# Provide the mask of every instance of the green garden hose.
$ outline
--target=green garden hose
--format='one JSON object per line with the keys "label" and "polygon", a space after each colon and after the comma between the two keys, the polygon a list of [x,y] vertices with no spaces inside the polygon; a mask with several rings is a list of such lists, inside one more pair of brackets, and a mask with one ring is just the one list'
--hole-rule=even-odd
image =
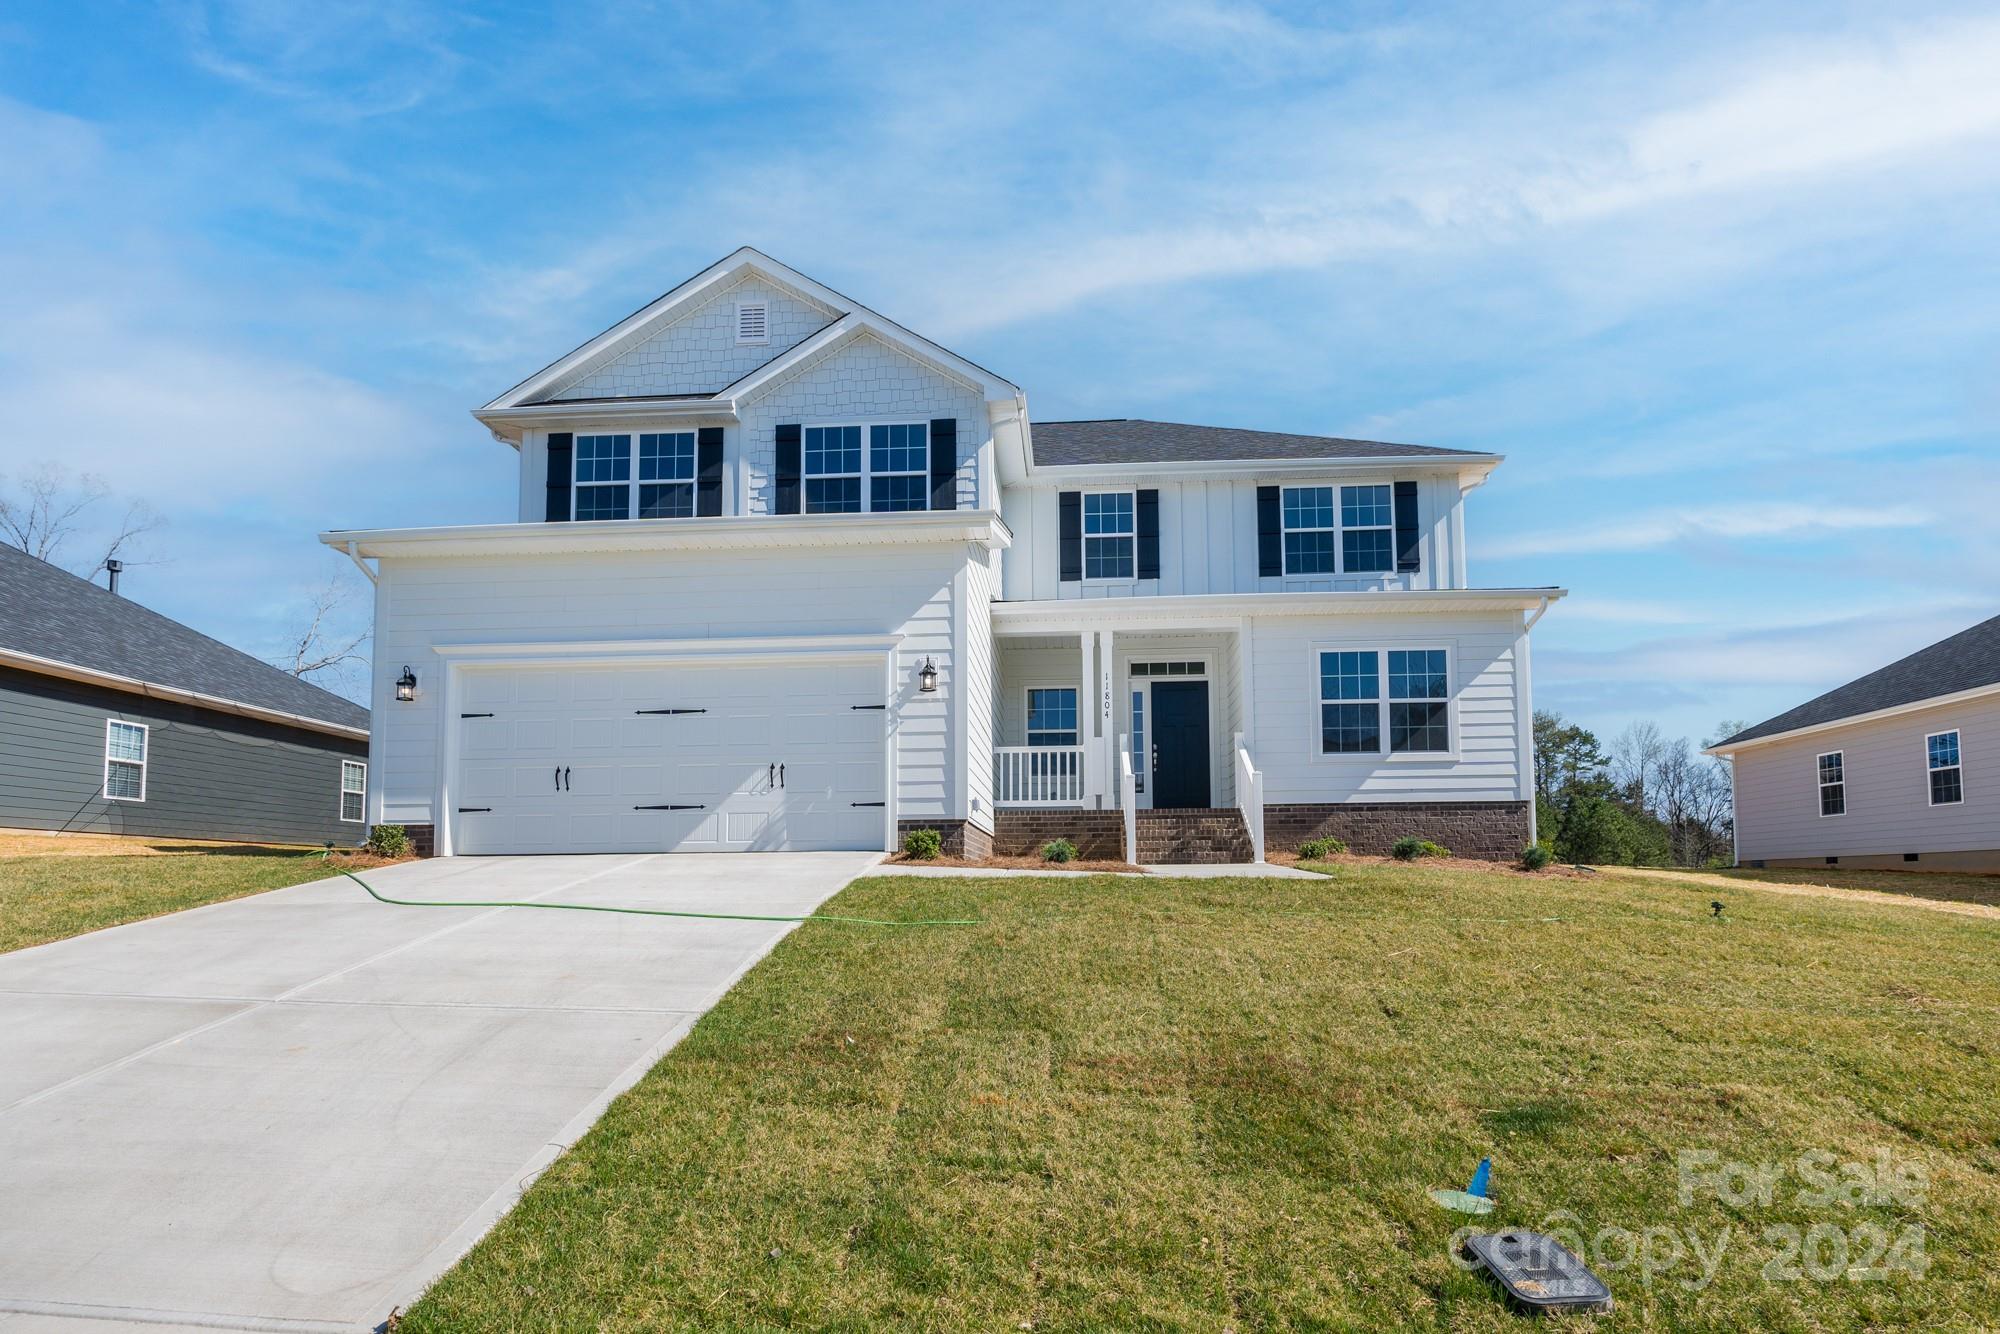
{"label": "green garden hose", "polygon": [[[334,870],[358,884],[377,902],[394,906],[474,908],[526,908],[733,921],[777,922],[823,922],[847,925],[890,927],[966,926],[983,925],[980,919],[933,919],[895,920],[824,914],[791,916],[714,913],[583,904],[524,901],[427,901],[392,898],[379,893],[353,872],[337,866]],[[322,851],[319,855],[324,861],[330,854]]]}

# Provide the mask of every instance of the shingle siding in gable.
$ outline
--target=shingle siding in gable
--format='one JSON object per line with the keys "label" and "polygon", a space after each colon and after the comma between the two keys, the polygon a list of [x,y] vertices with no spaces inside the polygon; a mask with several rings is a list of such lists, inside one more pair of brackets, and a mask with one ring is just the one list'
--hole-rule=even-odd
{"label": "shingle siding in gable", "polygon": [[976,508],[978,500],[977,465],[979,448],[989,437],[984,401],[976,390],[868,335],[811,358],[769,390],[754,397],[741,408],[740,447],[748,467],[748,514],[772,514],[776,458],[775,431],[779,423],[847,424],[956,418],[958,423],[957,509]]}
{"label": "shingle siding in gable", "polygon": [[[602,356],[547,397],[562,400],[608,397],[632,397],[715,392],[804,340],[838,313],[752,275],[719,293],[629,349]],[[768,343],[740,345],[736,342],[735,314],[738,302],[762,300],[768,304]]]}

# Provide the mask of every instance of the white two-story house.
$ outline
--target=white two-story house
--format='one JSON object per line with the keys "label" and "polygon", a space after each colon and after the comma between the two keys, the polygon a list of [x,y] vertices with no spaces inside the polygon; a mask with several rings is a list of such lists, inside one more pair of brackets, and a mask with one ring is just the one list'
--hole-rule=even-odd
{"label": "white two-story house", "polygon": [[1488,453],[1142,421],[1031,422],[1023,388],[752,249],[743,249],[715,264],[474,412],[518,456],[520,510],[504,524],[325,533],[377,582],[370,820],[406,825],[435,854],[888,848],[912,827],[935,827],[963,855],[1027,851],[1062,833],[1093,854],[1162,860],[1251,859],[1323,832],[1373,851],[1408,833],[1472,856],[1513,857],[1533,836],[1529,629],[1562,590],[1471,586],[1463,500],[1502,460]]}

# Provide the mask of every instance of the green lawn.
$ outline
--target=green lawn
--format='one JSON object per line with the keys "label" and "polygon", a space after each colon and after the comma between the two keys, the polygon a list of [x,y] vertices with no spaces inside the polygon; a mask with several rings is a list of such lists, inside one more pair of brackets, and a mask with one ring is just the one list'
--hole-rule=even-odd
{"label": "green lawn", "polygon": [[1723,870],[1715,873],[1731,878],[1792,885],[1825,886],[1901,894],[1944,901],[2000,906],[2000,876],[1941,872],[1871,871],[1831,867],[1809,870],[1783,868]]}
{"label": "green lawn", "polygon": [[61,852],[0,857],[0,953],[119,924],[324,877],[329,873],[324,861],[303,856],[303,849],[239,845],[185,845],[158,852],[130,855],[69,855]]}
{"label": "green lawn", "polygon": [[[1426,1187],[1462,1184],[1482,1153],[1495,1158],[1496,1225],[1538,1225],[1564,1210],[1586,1237],[1651,1230],[1656,1273],[1606,1267],[1620,1306],[1604,1327],[1830,1329],[1984,1326],[2000,1318],[2000,924],[1933,912],[1740,890],[1712,921],[1709,886],[1388,866],[1343,869],[1333,881],[865,879],[836,898],[837,911],[880,916],[981,916],[979,928],[893,931],[809,924],[788,937],[412,1311],[402,1329],[866,1328],[1517,1329],[1486,1286],[1447,1259],[1456,1217],[1429,1204]],[[1767,1207],[1677,1200],[1677,1150],[1789,1165],[1810,1150],[1873,1164],[1879,1151],[1929,1173],[1920,1202],[1802,1205],[1794,1174]],[[1929,1269],[1922,1279],[1765,1281],[1761,1269],[1785,1249],[1766,1228],[1819,1228],[1815,1267],[1831,1274],[1834,1240],[1867,1250],[1872,1223],[1892,1237],[1921,1226]],[[1668,1266],[1667,1228],[1722,1256],[1713,1285],[1697,1289],[1695,1259]]]}

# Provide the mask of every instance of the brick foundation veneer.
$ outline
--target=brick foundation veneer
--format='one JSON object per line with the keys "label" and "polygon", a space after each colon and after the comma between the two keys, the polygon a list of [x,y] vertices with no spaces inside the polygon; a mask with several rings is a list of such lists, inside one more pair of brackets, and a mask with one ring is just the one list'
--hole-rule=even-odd
{"label": "brick foundation veneer", "polygon": [[421,858],[430,858],[436,855],[435,828],[433,824],[408,824],[404,826],[414,854]]}
{"label": "brick foundation veneer", "polygon": [[1412,803],[1267,804],[1265,808],[1266,845],[1269,850],[1294,852],[1302,842],[1317,837],[1342,838],[1353,852],[1386,856],[1397,839],[1411,835],[1440,843],[1457,856],[1498,861],[1516,860],[1529,840],[1530,806],[1525,802],[1434,802]]}
{"label": "brick foundation veneer", "polygon": [[942,855],[970,860],[983,860],[993,855],[994,837],[984,829],[968,821],[948,819],[899,819],[897,835],[898,849],[907,833],[917,829],[935,829],[942,836]]}
{"label": "brick foundation veneer", "polygon": [[1124,860],[1124,820],[1119,810],[1097,810],[1074,808],[1007,808],[997,811],[991,852],[1005,856],[1036,856],[1047,842],[1064,837],[1075,845],[1082,860]]}

